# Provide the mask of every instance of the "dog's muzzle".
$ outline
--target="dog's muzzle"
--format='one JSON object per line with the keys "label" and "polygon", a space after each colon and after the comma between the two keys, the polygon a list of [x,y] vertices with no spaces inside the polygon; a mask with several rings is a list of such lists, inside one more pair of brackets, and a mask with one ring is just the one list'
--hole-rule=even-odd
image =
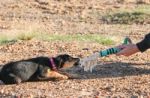
{"label": "dog's muzzle", "polygon": [[80,59],[79,58],[75,58],[76,60],[75,64],[73,65],[77,66],[80,65]]}

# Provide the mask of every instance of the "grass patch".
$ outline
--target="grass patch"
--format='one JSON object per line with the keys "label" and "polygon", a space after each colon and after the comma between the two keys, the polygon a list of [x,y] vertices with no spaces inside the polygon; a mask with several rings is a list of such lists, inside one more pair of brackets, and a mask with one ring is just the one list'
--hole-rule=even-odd
{"label": "grass patch", "polygon": [[17,35],[17,39],[20,40],[30,40],[36,37],[37,35],[38,37],[38,33],[30,32],[26,32],[28,33],[19,33],[21,34]]}
{"label": "grass patch", "polygon": [[114,41],[109,38],[104,37],[97,34],[93,34],[95,35],[91,34],[81,35],[81,34],[67,35],[61,35],[55,34],[53,35],[48,35],[43,38],[43,40],[52,41],[60,41],[69,42],[73,41],[84,42],[90,42],[97,43],[105,45],[110,45],[114,44]]}
{"label": "grass patch", "polygon": [[39,36],[39,33],[29,32],[25,33],[20,33],[17,35],[13,37],[9,36],[4,35],[6,34],[0,36],[0,45],[8,44],[12,44],[18,41],[19,40],[24,40],[22,41],[30,40]]}
{"label": "grass patch", "polygon": [[114,43],[114,41],[110,38],[98,35],[99,34],[84,34],[86,35],[78,34],[68,35],[67,33],[66,35],[60,34],[54,34],[38,33],[22,33],[18,35],[12,39],[7,39],[9,38],[5,36],[1,36],[0,39],[0,45],[9,43],[13,43],[17,41],[18,40],[22,40],[24,41],[33,39],[33,38],[45,41],[56,41],[71,42],[75,41],[80,42],[97,43],[105,45],[113,45]]}
{"label": "grass patch", "polygon": [[106,15],[102,16],[102,20],[104,23],[113,24],[150,24],[150,6],[140,5],[142,6],[139,6],[132,10],[128,9],[122,10],[124,9],[120,9],[119,11],[107,13]]}
{"label": "grass patch", "polygon": [[[150,14],[150,10],[148,9],[150,9],[150,5],[141,5],[137,6],[134,10],[133,8],[133,11],[138,12]],[[132,10],[131,9],[131,11],[132,11]]]}
{"label": "grass patch", "polygon": [[112,14],[103,17],[103,19],[102,17],[103,22],[110,24],[150,24],[150,15],[148,14],[137,12],[129,13],[131,12],[123,12],[121,13],[117,13],[110,15]]}
{"label": "grass patch", "polygon": [[1,35],[0,38],[0,45],[9,44],[14,44],[14,43],[18,41],[14,39],[9,39],[7,36],[3,35]]}

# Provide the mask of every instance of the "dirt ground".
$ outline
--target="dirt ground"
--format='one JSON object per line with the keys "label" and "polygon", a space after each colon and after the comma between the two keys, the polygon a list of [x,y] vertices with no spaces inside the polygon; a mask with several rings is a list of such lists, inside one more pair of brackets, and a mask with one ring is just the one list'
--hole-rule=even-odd
{"label": "dirt ground", "polygon": [[[120,0],[90,0],[92,1],[84,0],[4,0],[0,2],[0,33],[10,35],[8,36],[13,36],[19,33],[30,32],[46,32],[52,34],[98,34],[113,37],[117,40],[116,45],[126,36],[128,36],[133,39],[134,42],[138,42],[143,38],[145,34],[149,32],[150,24],[138,25],[134,24],[132,25],[106,24],[102,24],[99,17],[108,11],[113,11],[119,9],[133,9],[138,5],[133,2],[129,2],[133,0],[127,0],[128,2],[121,3],[117,2]],[[98,66],[94,67],[93,73],[88,72],[84,72],[82,68],[79,67],[68,70],[68,72],[82,75],[85,78],[81,79],[66,80],[54,82],[53,81],[41,82],[30,82],[24,83],[17,85],[0,85],[0,98],[14,98],[16,95],[16,98],[61,98],[150,98],[150,59],[150,50],[145,52],[136,54],[130,57],[119,57],[112,55],[108,57],[100,58]],[[28,41],[20,41],[16,43],[12,44],[2,45],[0,47],[0,65],[6,64],[11,61],[30,58],[38,56],[55,56],[62,53],[67,53],[77,57],[80,56],[84,57],[89,55],[96,51],[108,48],[113,46],[105,46],[97,43],[67,42],[55,41],[57,42],[50,42],[33,39]],[[90,50],[83,50],[83,48],[87,48]]]}

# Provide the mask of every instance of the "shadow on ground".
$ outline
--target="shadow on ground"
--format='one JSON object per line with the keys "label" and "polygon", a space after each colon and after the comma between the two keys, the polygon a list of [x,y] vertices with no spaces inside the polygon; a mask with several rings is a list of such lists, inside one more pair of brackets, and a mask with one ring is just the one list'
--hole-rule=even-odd
{"label": "shadow on ground", "polygon": [[[150,63],[133,63],[117,62],[106,62],[106,64],[102,64],[98,65],[93,69],[92,73],[90,72],[86,72],[82,69],[84,68],[74,68],[71,72],[78,74],[79,74],[86,77],[85,79],[89,79],[102,78],[113,78],[117,77],[132,76],[136,76],[146,74],[144,75],[149,74],[150,74],[150,67],[149,69]],[[145,67],[146,66],[148,67]]]}

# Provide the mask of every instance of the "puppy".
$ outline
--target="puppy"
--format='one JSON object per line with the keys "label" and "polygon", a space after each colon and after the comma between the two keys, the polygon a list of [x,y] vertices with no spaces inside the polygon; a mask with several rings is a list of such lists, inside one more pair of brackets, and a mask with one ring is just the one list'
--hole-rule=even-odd
{"label": "puppy", "polygon": [[25,60],[18,61],[14,62],[11,62],[3,66],[0,71],[0,80],[1,80],[6,84],[18,84],[22,82],[31,81],[43,81],[53,79],[60,80],[64,79],[73,78],[72,76],[67,73],[61,72],[61,69],[71,68],[70,67],[78,65],[79,61],[79,58],[75,58],[70,56],[66,54],[65,54],[55,57],[51,58],[45,57],[38,57]]}

